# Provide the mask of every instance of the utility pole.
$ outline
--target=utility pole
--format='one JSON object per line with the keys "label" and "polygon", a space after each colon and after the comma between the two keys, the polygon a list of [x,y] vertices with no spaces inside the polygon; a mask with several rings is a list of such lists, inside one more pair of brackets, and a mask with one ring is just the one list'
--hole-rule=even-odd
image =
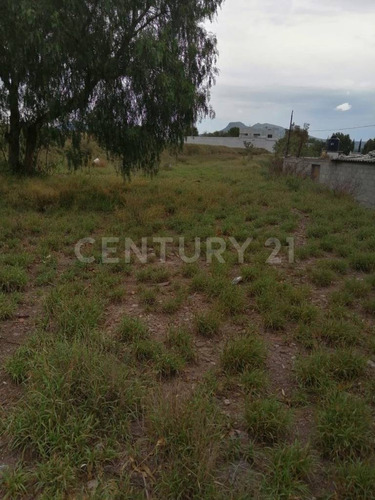
{"label": "utility pole", "polygon": [[294,111],[292,111],[291,116],[290,125],[288,134],[287,147],[286,145],[285,157],[287,157],[289,152],[290,142],[292,129],[293,125],[293,121]]}

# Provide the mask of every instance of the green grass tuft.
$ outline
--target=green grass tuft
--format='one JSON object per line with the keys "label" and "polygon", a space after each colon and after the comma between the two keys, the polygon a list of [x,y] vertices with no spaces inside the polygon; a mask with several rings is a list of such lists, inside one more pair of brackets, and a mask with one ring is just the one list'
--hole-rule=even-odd
{"label": "green grass tuft", "polygon": [[350,458],[366,455],[373,449],[373,431],[371,409],[361,399],[342,392],[334,392],[325,399],[322,409],[318,412],[317,427],[317,442],[323,454],[328,457],[341,459]]}
{"label": "green grass tuft", "polygon": [[367,273],[371,273],[375,271],[375,253],[363,253],[357,252],[352,256],[350,260],[350,264],[353,269],[357,271],[361,271]]}
{"label": "green grass tuft", "polygon": [[194,343],[192,335],[185,329],[180,327],[181,328],[173,328],[169,330],[167,338],[167,345],[174,350],[187,362],[194,361],[196,357],[194,347]]}
{"label": "green grass tuft", "polygon": [[148,338],[149,334],[148,328],[144,322],[137,318],[133,318],[125,315],[122,319],[117,331],[122,342],[134,342],[138,340]]}
{"label": "green grass tuft", "polygon": [[359,460],[355,460],[344,464],[338,467],[336,475],[337,493],[339,498],[355,500],[370,500],[375,498],[375,468],[373,463],[367,463]]}
{"label": "green grass tuft", "polygon": [[0,268],[0,291],[6,293],[10,293],[14,292],[23,291],[27,285],[28,279],[27,274],[22,267],[6,265]]}
{"label": "green grass tuft", "polygon": [[266,351],[264,343],[260,338],[253,336],[244,336],[231,339],[225,345],[221,357],[221,363],[223,371],[229,374],[241,373],[263,367],[266,359]]}
{"label": "green grass tuft", "polygon": [[245,420],[247,429],[250,435],[256,440],[267,443],[274,443],[286,437],[290,430],[292,422],[292,416],[290,411],[275,398],[269,398],[267,399],[260,399],[252,401],[247,401],[245,408]]}
{"label": "green grass tuft", "polygon": [[217,312],[213,310],[203,313],[196,314],[194,320],[195,330],[198,334],[209,338],[214,336],[218,334],[220,330],[221,319]]}
{"label": "green grass tuft", "polygon": [[281,445],[272,450],[267,466],[267,473],[264,482],[263,489],[269,498],[281,499],[300,498],[310,498],[308,482],[314,471],[315,466],[315,462],[308,447],[297,442],[290,445]]}

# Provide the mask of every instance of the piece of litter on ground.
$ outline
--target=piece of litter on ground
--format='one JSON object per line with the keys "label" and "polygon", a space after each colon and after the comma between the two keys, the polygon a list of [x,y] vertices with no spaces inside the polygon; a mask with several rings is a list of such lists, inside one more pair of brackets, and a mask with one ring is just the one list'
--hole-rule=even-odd
{"label": "piece of litter on ground", "polygon": [[230,400],[229,399],[225,399],[224,402],[225,405],[228,406],[230,405]]}
{"label": "piece of litter on ground", "polygon": [[232,284],[235,285],[236,285],[242,282],[243,281],[243,277],[241,276],[239,276],[237,277],[232,280]]}

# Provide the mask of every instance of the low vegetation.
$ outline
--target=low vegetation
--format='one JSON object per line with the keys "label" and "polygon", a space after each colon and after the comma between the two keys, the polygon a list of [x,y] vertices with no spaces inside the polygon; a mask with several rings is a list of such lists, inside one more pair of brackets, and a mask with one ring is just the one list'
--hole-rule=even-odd
{"label": "low vegetation", "polygon": [[[358,206],[349,196],[337,195],[307,179],[276,175],[268,168],[269,156],[255,153],[251,159],[242,151],[193,145],[177,156],[164,153],[159,174],[152,179],[137,174],[129,184],[110,166],[71,173],[63,169],[52,176],[17,180],[2,174],[0,181],[0,335],[2,367],[0,385],[0,497],[12,499],[43,498],[267,499],[316,498],[375,498],[374,412],[375,310],[374,212]],[[125,262],[125,237],[141,249],[142,237],[148,237],[147,262],[142,264],[134,254]],[[222,251],[223,263],[207,258],[210,238],[222,238],[226,246]],[[183,262],[179,257],[181,236],[185,238],[185,257],[193,257],[199,237],[202,251],[195,262]],[[119,238],[107,246],[115,250],[106,257],[120,259],[108,265],[102,255],[102,237]],[[79,263],[73,248],[82,238],[93,238],[81,246],[81,255],[95,259]],[[242,246],[252,237],[244,253],[244,263],[239,263],[233,239]],[[168,237],[166,263],[155,238]],[[290,238],[294,238],[295,253],[292,259]],[[267,261],[275,248],[276,260]]]}

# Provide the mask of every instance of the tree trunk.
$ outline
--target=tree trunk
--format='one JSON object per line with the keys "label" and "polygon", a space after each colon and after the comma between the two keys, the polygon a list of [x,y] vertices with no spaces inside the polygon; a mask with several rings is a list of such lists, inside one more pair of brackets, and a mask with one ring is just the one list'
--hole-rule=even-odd
{"label": "tree trunk", "polygon": [[26,136],[26,148],[24,160],[23,165],[23,170],[26,175],[30,175],[34,172],[35,164],[35,155],[37,143],[38,130],[38,126],[35,124],[30,124],[26,129],[25,138]]}
{"label": "tree trunk", "polygon": [[10,168],[14,173],[18,173],[21,171],[20,156],[20,142],[21,124],[19,107],[18,96],[18,82],[12,81],[10,88],[9,98],[10,110],[10,128],[8,137],[9,147],[9,154],[8,159]]}

